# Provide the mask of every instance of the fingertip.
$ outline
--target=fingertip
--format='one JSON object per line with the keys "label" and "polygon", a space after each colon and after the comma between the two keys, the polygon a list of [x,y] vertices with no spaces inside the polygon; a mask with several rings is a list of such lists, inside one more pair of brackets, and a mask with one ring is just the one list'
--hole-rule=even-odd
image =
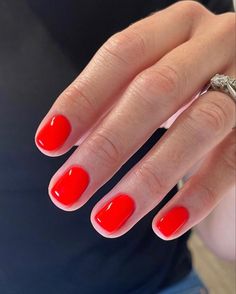
{"label": "fingertip", "polygon": [[48,193],[53,203],[60,208],[66,211],[73,211],[78,209],[86,203],[84,198],[82,199],[84,193],[88,186],[90,182],[90,176],[88,172],[84,167],[77,165],[68,166],[65,170],[61,170],[54,175],[51,180],[48,187]]}
{"label": "fingertip", "polygon": [[166,240],[171,240],[175,239],[183,234],[182,230],[186,223],[188,222],[189,218],[189,212],[187,208],[183,206],[177,206],[170,208],[168,211],[164,212],[161,211],[153,220],[152,225],[153,230],[161,239]]}
{"label": "fingertip", "polygon": [[60,151],[70,135],[72,130],[71,124],[67,118],[64,115],[60,114],[56,114],[46,121],[46,123],[41,126],[41,124],[36,132],[34,140],[37,147],[42,153],[48,156],[58,156],[63,154],[64,152]]}

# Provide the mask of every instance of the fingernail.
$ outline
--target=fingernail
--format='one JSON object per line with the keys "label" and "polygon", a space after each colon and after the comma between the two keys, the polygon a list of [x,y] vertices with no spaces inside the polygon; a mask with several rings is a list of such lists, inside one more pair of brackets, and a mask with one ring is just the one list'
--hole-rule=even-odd
{"label": "fingernail", "polygon": [[186,223],[189,217],[189,213],[187,209],[184,207],[174,207],[164,215],[161,219],[157,221],[156,226],[164,236],[168,237],[175,233],[178,230]]}
{"label": "fingernail", "polygon": [[68,120],[65,116],[61,115],[56,115],[51,118],[42,128],[39,132],[36,137],[36,141],[39,146],[44,149],[48,151],[56,150],[57,149],[61,146],[62,146],[68,137],[71,131],[71,126]]}
{"label": "fingernail", "polygon": [[95,216],[96,221],[102,228],[110,233],[112,233],[118,230],[127,220],[132,214],[134,211],[135,207],[135,203],[133,199],[129,196],[125,194],[120,194],[120,195],[114,198],[110,201],[104,206],[102,208]]}
{"label": "fingernail", "polygon": [[89,175],[83,168],[79,167],[71,167],[67,172],[62,175],[50,191],[52,196],[63,205],[70,206],[74,204],[80,197],[87,187],[89,183]]}

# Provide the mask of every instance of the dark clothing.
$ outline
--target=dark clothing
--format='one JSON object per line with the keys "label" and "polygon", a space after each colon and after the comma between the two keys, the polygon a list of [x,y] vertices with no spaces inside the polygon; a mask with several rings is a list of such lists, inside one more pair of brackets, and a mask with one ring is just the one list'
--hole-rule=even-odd
{"label": "dark clothing", "polygon": [[[136,0],[116,1],[49,0],[35,1],[0,0],[0,139],[0,294],[93,294],[98,293],[127,294],[158,293],[159,290],[181,279],[191,271],[191,258],[186,245],[189,232],[176,240],[166,242],[157,237],[152,231],[151,222],[154,216],[159,210],[177,191],[175,187],[158,206],[139,222],[124,236],[114,239],[106,239],[94,230],[89,219],[92,208],[128,171],[132,166],[138,162],[159,139],[166,130],[158,129],[150,138],[92,198],[84,207],[74,212],[64,212],[53,205],[47,194],[47,186],[51,177],[72,152],[58,158],[49,158],[40,153],[34,145],[34,134],[39,123],[57,96],[79,73],[102,43],[112,34],[154,11],[170,5],[173,1]],[[212,11],[219,13],[232,10],[231,1],[204,1]]]}

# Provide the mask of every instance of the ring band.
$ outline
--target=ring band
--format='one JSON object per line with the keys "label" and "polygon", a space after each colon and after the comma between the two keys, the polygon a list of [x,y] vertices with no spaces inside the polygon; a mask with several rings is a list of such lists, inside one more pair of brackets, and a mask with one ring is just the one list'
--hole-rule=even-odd
{"label": "ring band", "polygon": [[[220,74],[216,74],[216,75],[212,77],[210,81],[202,90],[200,95],[201,95],[210,90],[217,91],[219,91],[226,94],[236,103],[236,79],[232,77],[230,77],[226,75]],[[236,128],[236,123],[235,126],[232,128]]]}

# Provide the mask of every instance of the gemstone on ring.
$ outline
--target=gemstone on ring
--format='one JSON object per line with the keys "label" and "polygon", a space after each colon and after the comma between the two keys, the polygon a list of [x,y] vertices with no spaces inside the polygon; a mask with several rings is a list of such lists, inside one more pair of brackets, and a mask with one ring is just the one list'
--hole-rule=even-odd
{"label": "gemstone on ring", "polygon": [[225,93],[230,95],[236,103],[236,79],[230,77],[222,74],[216,74],[216,75],[212,77],[210,81],[212,91],[213,90],[217,90]]}

